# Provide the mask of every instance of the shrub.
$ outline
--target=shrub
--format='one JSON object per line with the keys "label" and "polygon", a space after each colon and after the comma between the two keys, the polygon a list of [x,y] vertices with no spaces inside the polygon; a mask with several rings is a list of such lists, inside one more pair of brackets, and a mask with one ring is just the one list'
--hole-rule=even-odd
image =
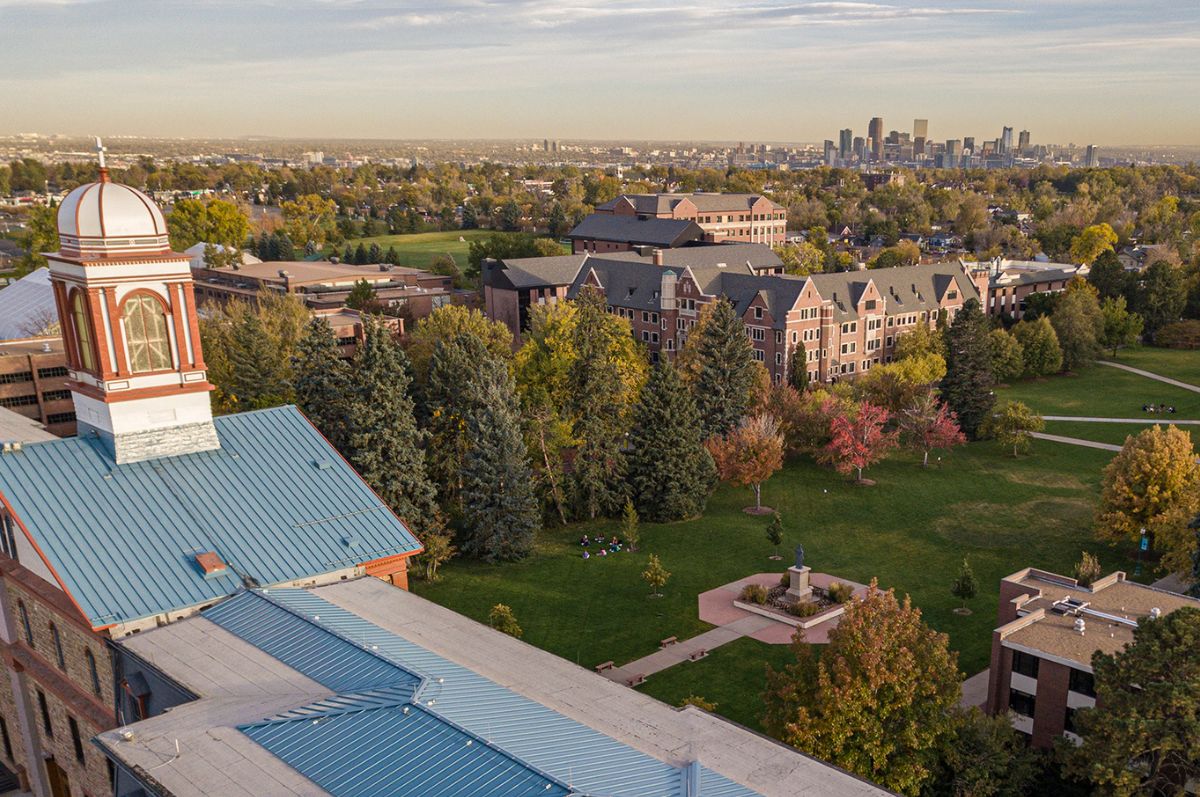
{"label": "shrub", "polygon": [[1169,348],[1184,349],[1195,349],[1200,347],[1200,321],[1188,319],[1168,324],[1159,329],[1154,336],[1155,345]]}
{"label": "shrub", "polygon": [[495,604],[489,612],[489,624],[493,629],[510,635],[518,639],[522,637],[523,633],[510,607],[504,604]]}
{"label": "shrub", "polygon": [[799,601],[788,605],[787,611],[791,615],[802,618],[810,617],[816,614],[822,610],[818,604],[810,601]]}
{"label": "shrub", "polygon": [[681,708],[690,705],[709,712],[715,712],[717,704],[709,701],[701,696],[695,695],[690,695],[679,702]]}
{"label": "shrub", "polygon": [[843,604],[850,600],[853,593],[854,589],[851,585],[840,582],[834,582],[829,585],[827,592],[829,597],[834,603]]}
{"label": "shrub", "polygon": [[790,573],[785,571],[781,574],[779,584],[786,587],[790,586]]}
{"label": "shrub", "polygon": [[766,603],[767,597],[767,590],[762,585],[754,584],[746,584],[743,588],[740,594],[739,599],[744,602],[762,605]]}
{"label": "shrub", "polygon": [[1081,587],[1090,587],[1093,582],[1101,576],[1101,566],[1097,557],[1085,551],[1082,553],[1081,560],[1074,566],[1074,576]]}

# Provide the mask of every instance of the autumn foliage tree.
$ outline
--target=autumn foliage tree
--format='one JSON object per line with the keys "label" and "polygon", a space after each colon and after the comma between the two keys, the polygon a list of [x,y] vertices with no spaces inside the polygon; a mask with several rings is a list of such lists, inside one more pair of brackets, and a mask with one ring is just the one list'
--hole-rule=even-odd
{"label": "autumn foliage tree", "polygon": [[901,413],[899,418],[901,438],[907,446],[923,454],[922,466],[927,468],[930,451],[936,449],[946,449],[966,443],[966,438],[958,426],[954,414],[931,394],[926,394],[918,399]]}
{"label": "autumn foliage tree", "polygon": [[753,513],[762,514],[761,495],[761,485],[783,466],[783,440],[778,423],[773,417],[765,414],[746,418],[726,436],[709,438],[706,445],[716,465],[720,479],[738,486],[752,488],[756,501]]}
{"label": "autumn foliage tree", "polygon": [[1170,425],[1165,429],[1157,425],[1128,438],[1123,447],[1105,469],[1095,527],[1097,536],[1108,543],[1140,538],[1142,528],[1151,536],[1154,548],[1162,553],[1162,568],[1174,572],[1182,571],[1190,564],[1197,537],[1186,526],[1200,511],[1200,469],[1190,434]]}
{"label": "autumn foliage tree", "polygon": [[833,417],[830,423],[832,438],[824,452],[824,459],[832,464],[838,472],[847,475],[856,471],[858,483],[863,483],[863,469],[882,460],[898,443],[898,432],[885,430],[890,415],[886,409],[869,403],[862,403],[853,414],[840,414]]}
{"label": "autumn foliage tree", "polygon": [[891,590],[883,592],[874,583],[863,601],[851,603],[819,655],[799,631],[791,645],[797,661],[778,671],[768,669],[764,724],[770,734],[822,760],[827,761],[902,794],[918,794],[937,769],[940,751],[958,727],[954,709],[961,695],[956,654],[949,649],[947,636],[927,627],[907,597],[900,603]]}

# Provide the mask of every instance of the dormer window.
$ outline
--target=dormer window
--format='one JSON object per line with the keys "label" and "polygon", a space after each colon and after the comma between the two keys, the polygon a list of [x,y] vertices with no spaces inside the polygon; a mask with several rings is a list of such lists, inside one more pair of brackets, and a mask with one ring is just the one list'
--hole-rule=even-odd
{"label": "dormer window", "polygon": [[124,306],[125,330],[129,350],[131,370],[135,373],[162,371],[172,369],[172,361],[165,308],[158,298],[149,294],[135,294],[126,301]]}

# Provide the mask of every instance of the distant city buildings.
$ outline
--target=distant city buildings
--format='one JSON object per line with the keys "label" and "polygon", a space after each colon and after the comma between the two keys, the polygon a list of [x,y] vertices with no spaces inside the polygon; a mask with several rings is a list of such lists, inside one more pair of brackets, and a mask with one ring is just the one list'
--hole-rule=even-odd
{"label": "distant city buildings", "polygon": [[884,145],[883,120],[881,117],[875,117],[870,120],[868,127],[868,136],[870,143],[871,154],[874,161],[883,161]]}

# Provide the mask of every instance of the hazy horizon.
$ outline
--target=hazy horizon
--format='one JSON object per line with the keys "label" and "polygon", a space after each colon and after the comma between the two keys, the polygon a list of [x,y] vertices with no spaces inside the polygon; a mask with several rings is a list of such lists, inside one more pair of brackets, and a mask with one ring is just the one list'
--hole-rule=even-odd
{"label": "hazy horizon", "polygon": [[912,130],[913,118],[928,118],[930,139],[999,137],[1002,124],[1031,131],[1033,143],[1184,146],[1200,144],[1200,105],[1185,99],[1200,79],[1200,5],[1191,0],[1130,4],[1112,0],[821,2],[765,0],[732,8],[714,0],[643,2],[624,0],[593,8],[541,0],[449,0],[443,3],[386,4],[372,0],[222,0],[172,4],[133,0],[0,0],[0,26],[9,33],[0,60],[0,135],[28,132],[184,138],[573,140],[820,142],[848,126],[864,137],[870,116],[882,116],[886,130]]}

